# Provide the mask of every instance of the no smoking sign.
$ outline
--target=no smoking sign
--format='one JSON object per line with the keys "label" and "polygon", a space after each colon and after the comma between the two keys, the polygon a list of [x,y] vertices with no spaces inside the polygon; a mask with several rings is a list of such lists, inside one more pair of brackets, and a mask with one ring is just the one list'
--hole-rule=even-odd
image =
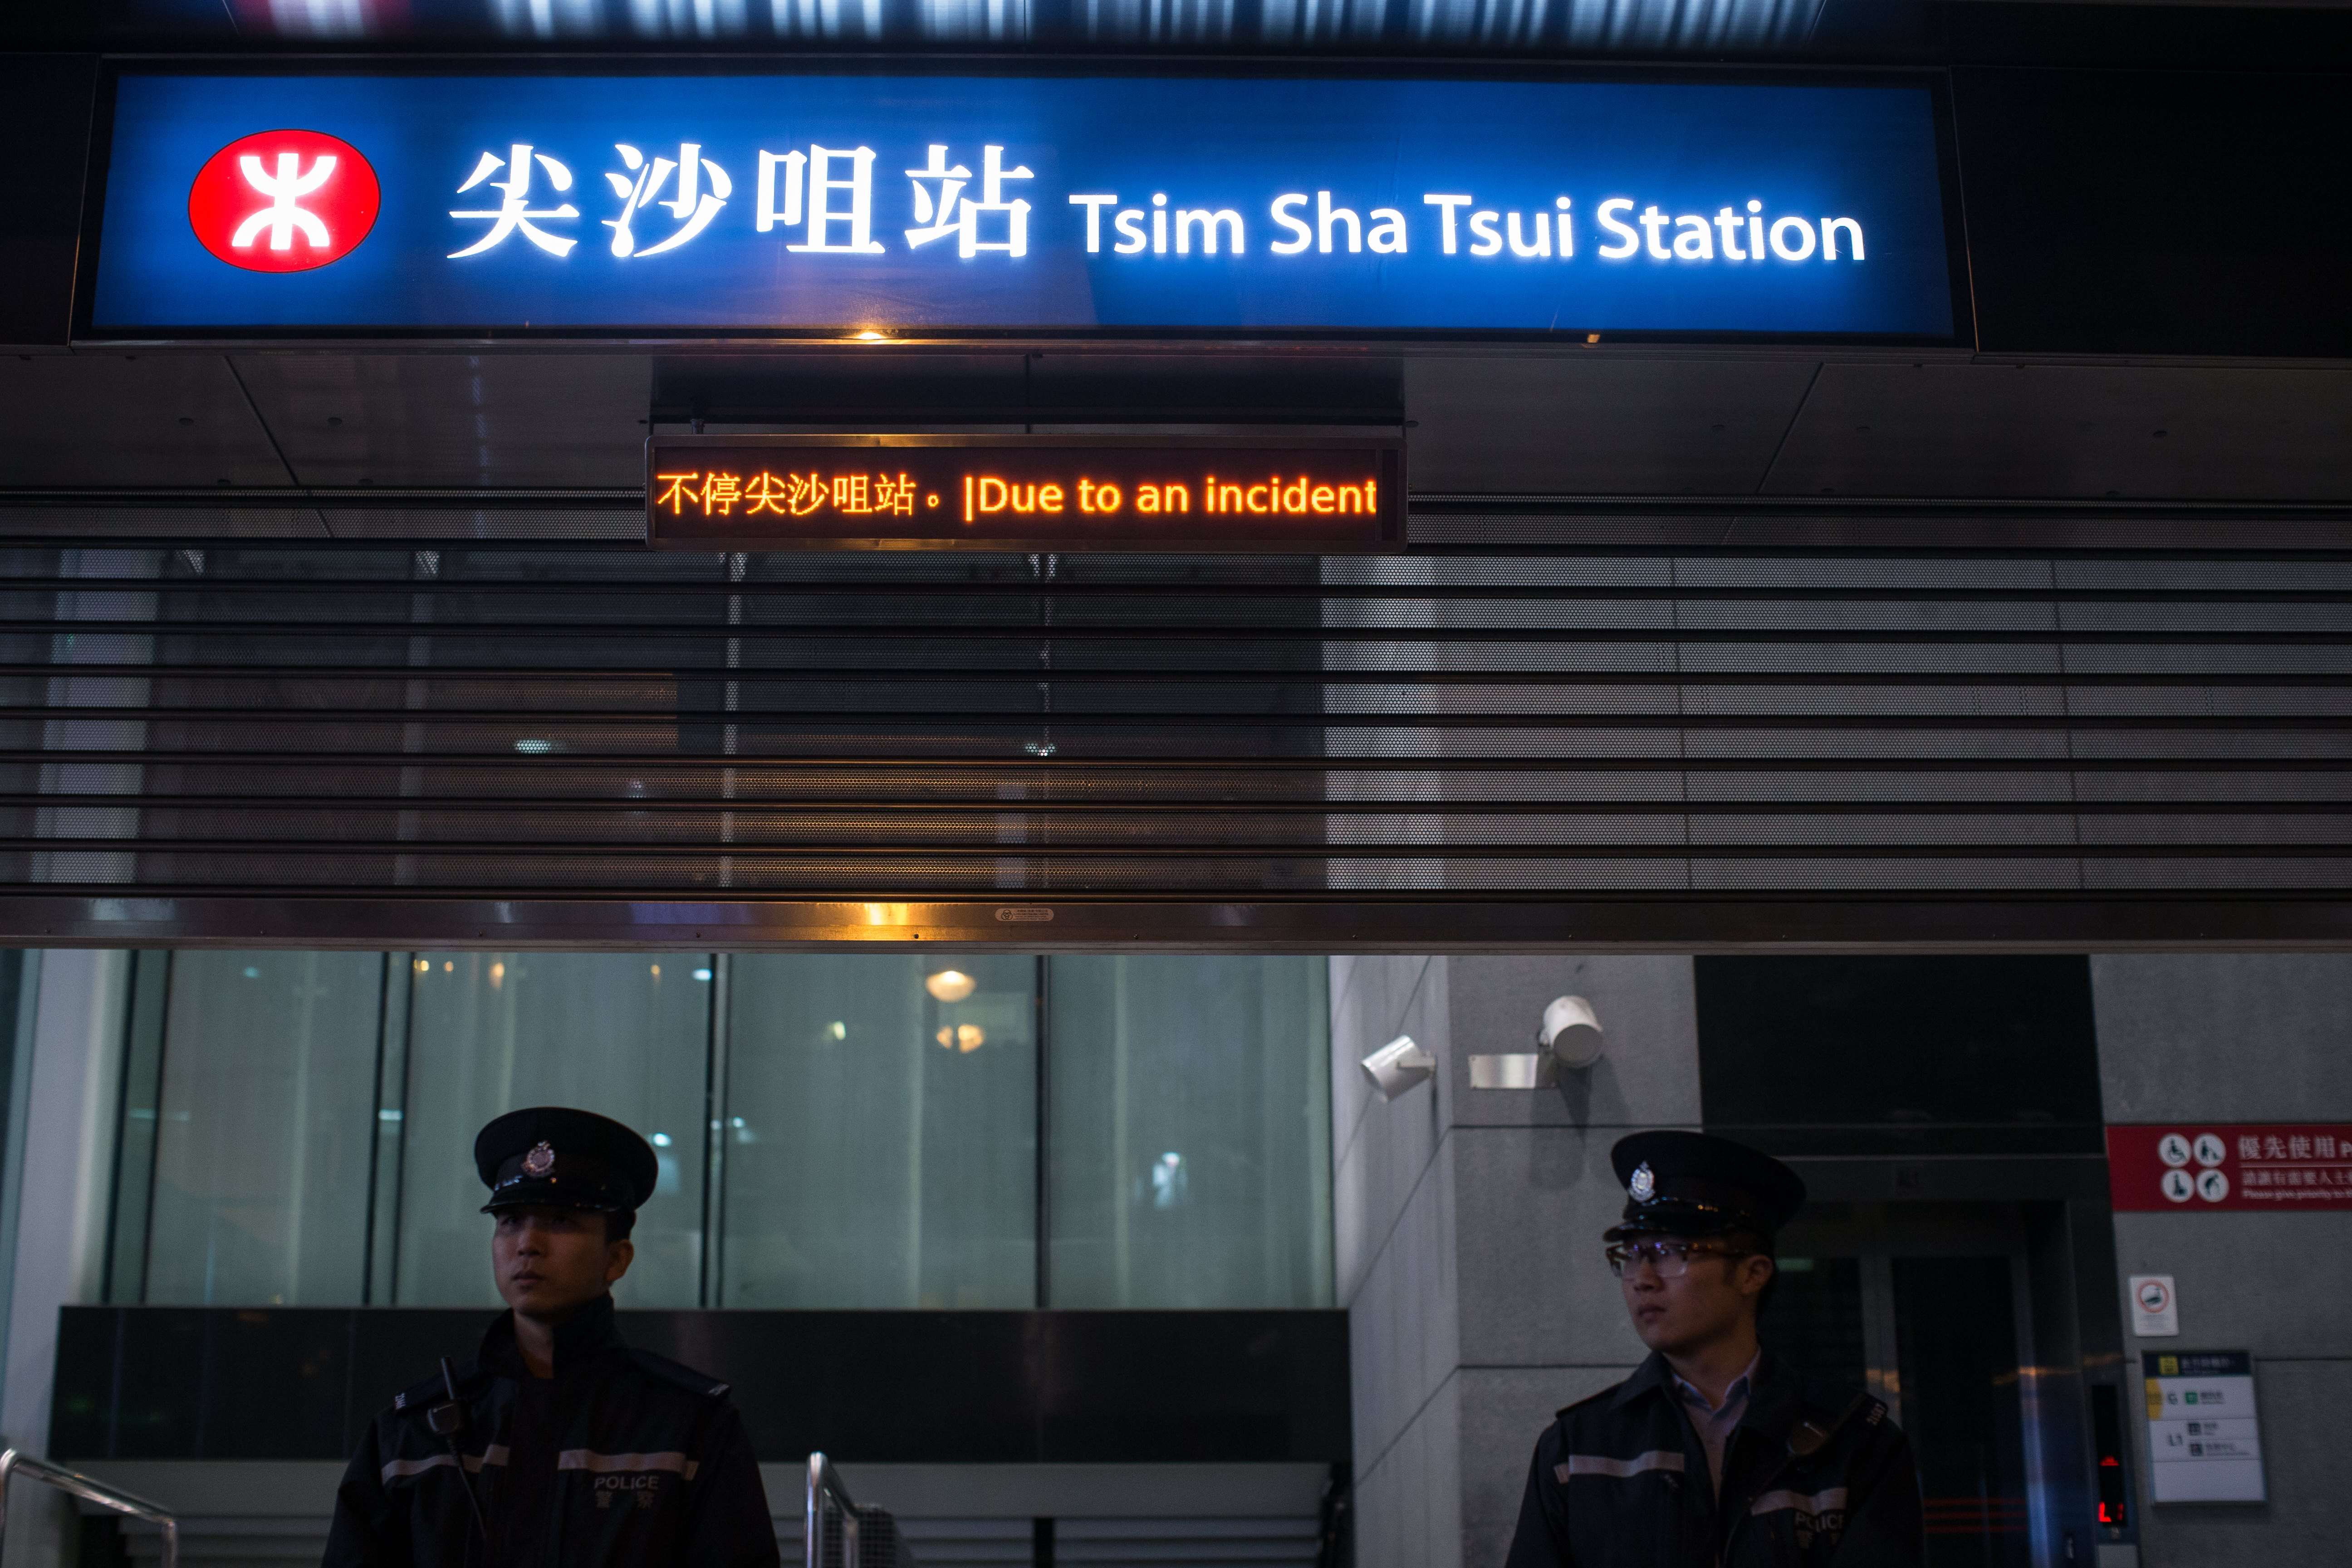
{"label": "no smoking sign", "polygon": [[2137,1337],[2177,1337],[2179,1332],[2177,1295],[2174,1277],[2168,1275],[2131,1276],[2128,1282],[2133,1331]]}

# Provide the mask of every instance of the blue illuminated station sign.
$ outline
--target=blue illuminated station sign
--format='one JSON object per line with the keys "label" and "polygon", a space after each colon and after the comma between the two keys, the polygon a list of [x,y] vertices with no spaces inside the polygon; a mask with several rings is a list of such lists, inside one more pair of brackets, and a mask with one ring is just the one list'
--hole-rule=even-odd
{"label": "blue illuminated station sign", "polygon": [[1951,341],[1958,331],[1936,102],[1918,80],[1853,82],[1463,79],[1355,77],[814,73],[660,76],[150,73],[115,77],[100,231],[81,330],[97,338],[360,332],[882,336],[1019,333],[1370,336],[1421,333],[1750,335]]}

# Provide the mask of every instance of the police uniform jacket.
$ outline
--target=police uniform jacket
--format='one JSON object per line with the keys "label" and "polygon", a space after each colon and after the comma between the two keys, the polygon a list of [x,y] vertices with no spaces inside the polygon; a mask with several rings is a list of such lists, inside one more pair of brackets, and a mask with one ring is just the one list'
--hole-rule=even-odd
{"label": "police uniform jacket", "polygon": [[[405,1391],[374,1420],[341,1483],[323,1568],[616,1568],[645,1563],[707,1568],[772,1568],[780,1562],[776,1538],[754,1458],[725,1384],[622,1342],[609,1295],[582,1310],[558,1330],[553,1379],[530,1379],[515,1344],[511,1318],[502,1313],[486,1334],[478,1358],[461,1371],[456,1386],[465,1422],[452,1442],[435,1430],[427,1413],[450,1402],[438,1375]],[[472,1485],[489,1534],[487,1541],[463,1485]]]}
{"label": "police uniform jacket", "polygon": [[1779,1368],[1767,1352],[1752,1376],[1747,1409],[1726,1444],[1720,1500],[1712,1487],[1706,1454],[1663,1354],[1654,1353],[1623,1384],[1561,1410],[1537,1447],[1507,1568],[1915,1568],[1924,1560],[1921,1505],[1909,1446],[1882,1404],[1863,1392]]}

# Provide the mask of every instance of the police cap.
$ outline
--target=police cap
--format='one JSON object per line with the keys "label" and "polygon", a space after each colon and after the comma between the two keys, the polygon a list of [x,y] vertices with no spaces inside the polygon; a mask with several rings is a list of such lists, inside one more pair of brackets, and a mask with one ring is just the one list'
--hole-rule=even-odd
{"label": "police cap", "polygon": [[1731,1231],[1753,1231],[1769,1237],[1786,1224],[1806,1199],[1803,1181],[1782,1162],[1728,1139],[1693,1131],[1664,1130],[1637,1133],[1618,1141],[1612,1152],[1612,1166],[1629,1194],[1621,1223],[1603,1234],[1608,1242],[1640,1234],[1701,1236]]}
{"label": "police cap", "polygon": [[478,1172],[491,1193],[481,1212],[531,1206],[614,1212],[635,1211],[653,1194],[658,1173],[657,1157],[644,1139],[625,1124],[591,1112],[563,1107],[541,1107],[513,1110],[488,1122],[478,1134],[473,1150]]}

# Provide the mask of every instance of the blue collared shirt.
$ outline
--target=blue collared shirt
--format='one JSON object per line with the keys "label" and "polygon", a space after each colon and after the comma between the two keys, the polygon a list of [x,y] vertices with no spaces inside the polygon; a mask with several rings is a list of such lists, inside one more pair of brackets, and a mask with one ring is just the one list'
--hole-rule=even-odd
{"label": "blue collared shirt", "polygon": [[1727,1388],[1721,1405],[1711,1405],[1698,1389],[1677,1375],[1674,1377],[1685,1412],[1704,1447],[1714,1491],[1719,1495],[1727,1439],[1744,1415],[1753,1376],[1760,1361],[1761,1351]]}

